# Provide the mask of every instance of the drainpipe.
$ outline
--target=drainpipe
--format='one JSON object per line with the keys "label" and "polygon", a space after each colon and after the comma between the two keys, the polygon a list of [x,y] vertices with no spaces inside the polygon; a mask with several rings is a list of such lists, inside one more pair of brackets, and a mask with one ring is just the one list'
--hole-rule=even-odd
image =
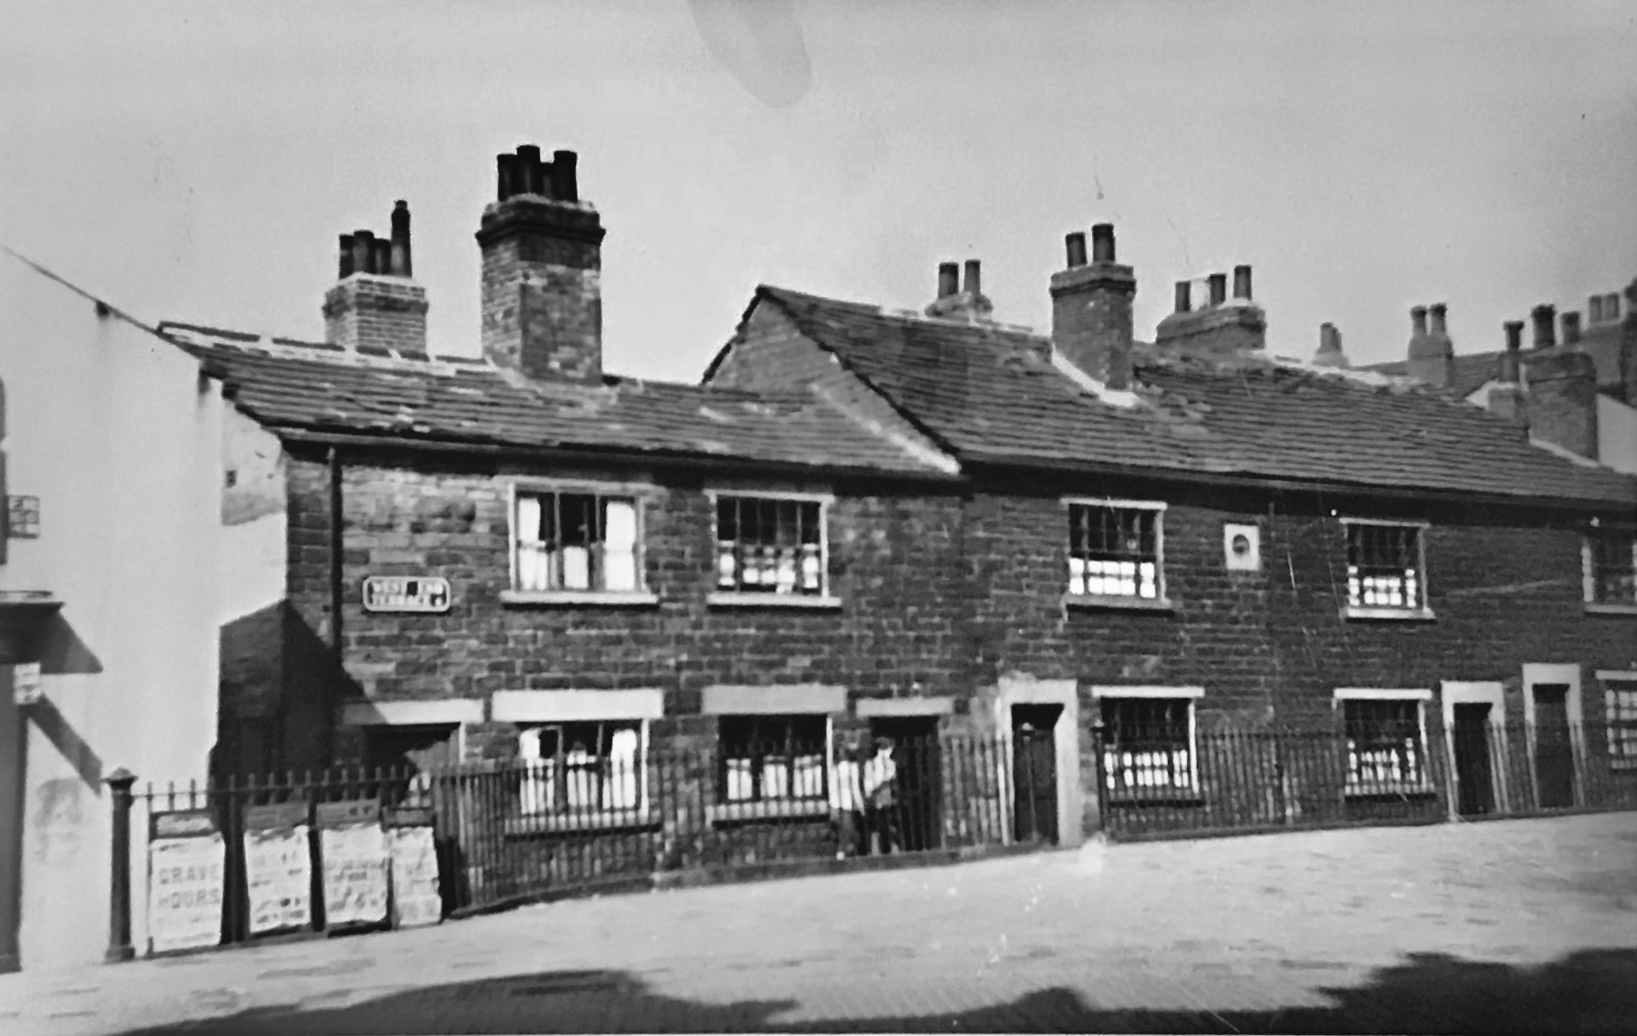
{"label": "drainpipe", "polygon": [[[330,642],[335,670],[335,679],[339,680],[343,667],[343,513],[342,468],[338,447],[331,446],[327,453],[329,481],[329,544]],[[325,734],[323,757],[326,765],[333,761],[334,741],[336,685],[332,683],[326,689],[325,709],[330,718]]]}

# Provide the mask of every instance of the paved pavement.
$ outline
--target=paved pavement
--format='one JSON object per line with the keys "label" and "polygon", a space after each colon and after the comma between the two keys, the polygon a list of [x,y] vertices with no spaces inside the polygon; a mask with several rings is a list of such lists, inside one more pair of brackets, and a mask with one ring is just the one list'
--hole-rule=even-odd
{"label": "paved pavement", "polygon": [[1353,830],[1108,846],[936,868],[841,875],[562,902],[413,931],[305,941],[64,972],[0,976],[0,1030],[9,1036],[132,1032],[431,1033],[587,1031],[988,1031],[1333,1032],[1500,1031],[1637,1032],[1637,813],[1425,827]]}

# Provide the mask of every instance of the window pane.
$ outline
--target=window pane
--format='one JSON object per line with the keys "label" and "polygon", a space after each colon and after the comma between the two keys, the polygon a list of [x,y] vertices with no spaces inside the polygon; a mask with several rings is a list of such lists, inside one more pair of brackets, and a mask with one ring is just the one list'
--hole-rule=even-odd
{"label": "window pane", "polygon": [[817,501],[799,501],[754,497],[719,498],[718,502],[717,585],[720,589],[748,592],[821,594],[823,590],[822,509]]}
{"label": "window pane", "polygon": [[1115,508],[1093,505],[1070,505],[1070,554],[1069,587],[1071,593],[1134,597],[1157,599],[1159,570],[1158,539],[1159,512],[1151,509]]}
{"label": "window pane", "polygon": [[614,591],[630,591],[638,589],[639,583],[637,569],[637,526],[635,501],[610,498],[604,501],[604,518],[603,559],[604,589]]}

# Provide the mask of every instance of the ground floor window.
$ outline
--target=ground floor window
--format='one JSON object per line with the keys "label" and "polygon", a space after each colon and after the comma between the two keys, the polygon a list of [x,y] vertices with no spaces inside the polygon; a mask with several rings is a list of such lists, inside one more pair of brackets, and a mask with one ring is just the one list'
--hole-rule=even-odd
{"label": "ground floor window", "polygon": [[1148,696],[1128,697],[1099,692],[1102,723],[1104,778],[1109,791],[1139,793],[1149,790],[1192,790],[1196,788],[1194,702],[1191,697]]}
{"label": "ground floor window", "polygon": [[828,717],[821,715],[758,715],[750,716],[724,716],[720,719],[719,740],[718,801],[726,803],[828,799],[827,772]]}
{"label": "ground floor window", "polygon": [[1425,749],[1424,704],[1431,692],[1421,691],[1338,691],[1337,698],[1342,711],[1347,750],[1347,791],[1362,794],[1426,790],[1428,786]]}
{"label": "ground floor window", "polygon": [[528,727],[519,733],[519,754],[524,768],[520,789],[520,813],[538,815],[636,809],[641,805],[644,780],[643,721],[614,721],[569,722]]}
{"label": "ground floor window", "polygon": [[1603,679],[1607,730],[1608,750],[1612,766],[1619,768],[1637,768],[1637,673],[1630,673],[1627,678],[1607,678]]}

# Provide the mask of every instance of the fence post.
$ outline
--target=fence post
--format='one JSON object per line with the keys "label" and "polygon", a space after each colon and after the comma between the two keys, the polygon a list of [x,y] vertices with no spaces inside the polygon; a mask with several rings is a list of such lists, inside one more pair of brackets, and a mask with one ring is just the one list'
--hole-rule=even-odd
{"label": "fence post", "polygon": [[103,780],[112,793],[112,851],[110,883],[110,918],[109,943],[104,962],[113,963],[131,960],[135,955],[131,934],[131,897],[130,880],[131,864],[130,819],[133,801],[132,790],[136,777],[126,769],[120,768]]}

